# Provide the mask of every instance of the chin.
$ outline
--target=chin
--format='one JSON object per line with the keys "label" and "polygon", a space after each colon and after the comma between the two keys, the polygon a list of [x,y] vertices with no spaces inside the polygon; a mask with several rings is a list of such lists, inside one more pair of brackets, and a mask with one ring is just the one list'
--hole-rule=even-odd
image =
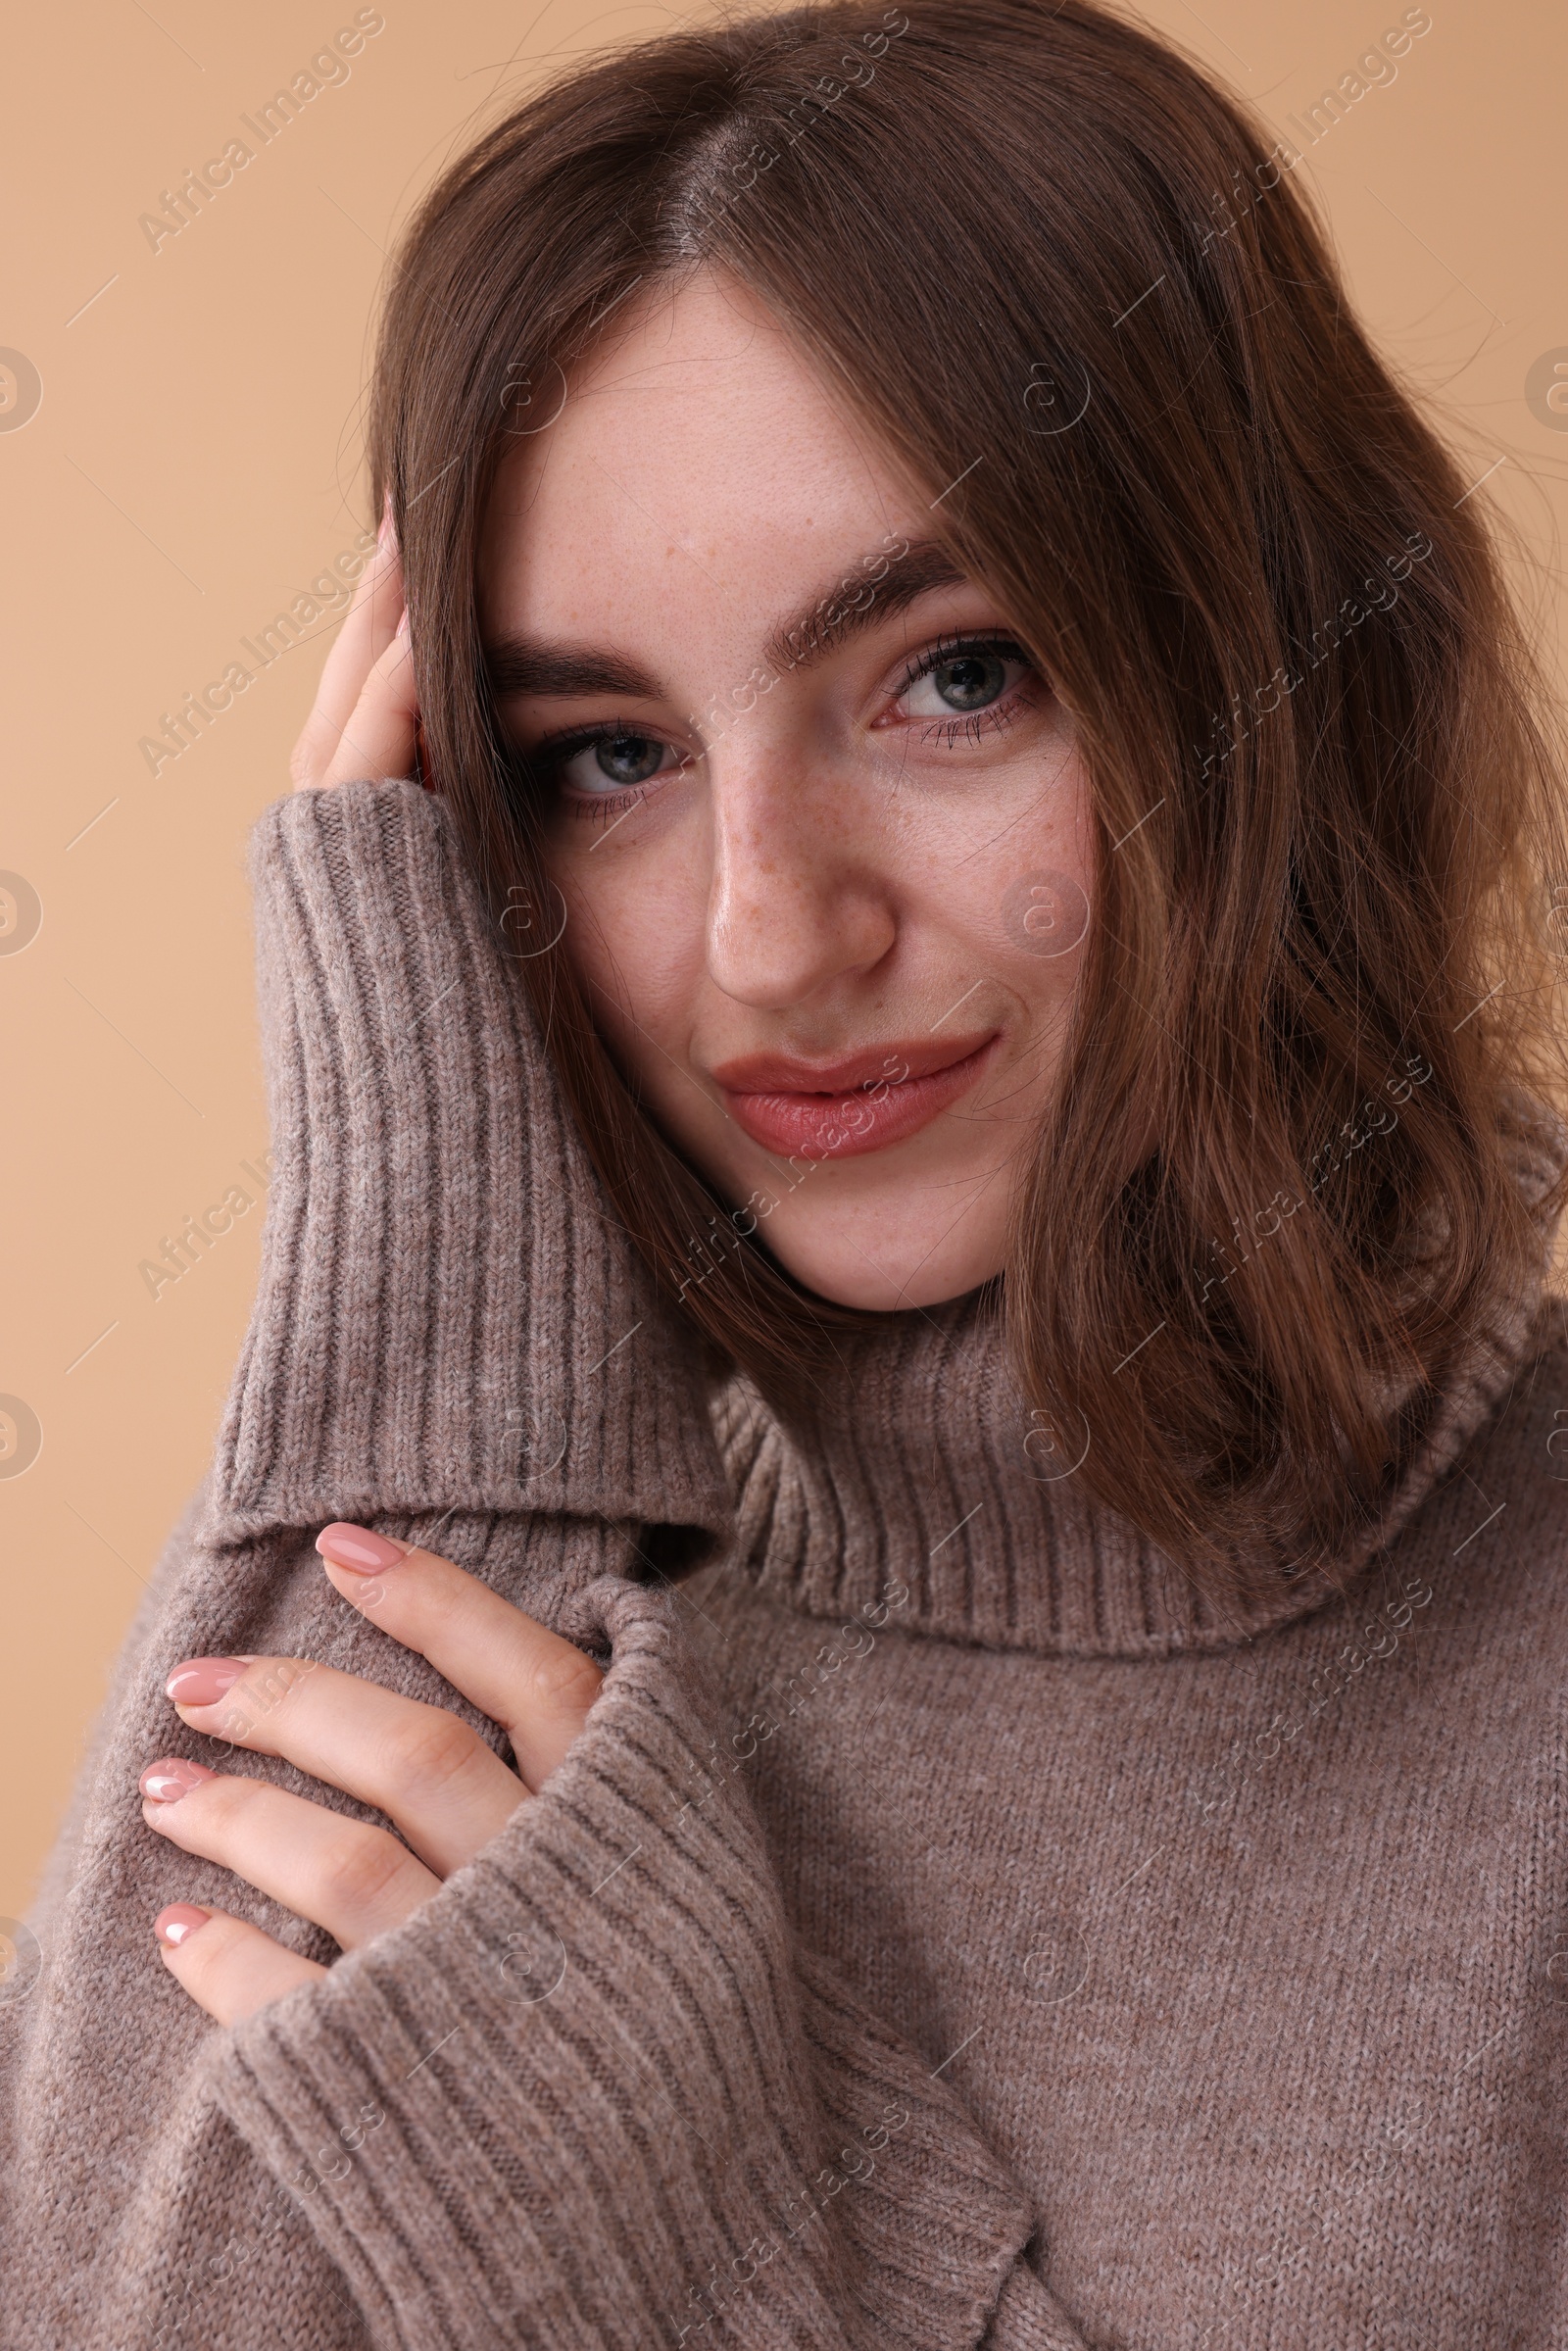
{"label": "chin", "polygon": [[934,1306],[971,1292],[1003,1270],[1005,1252],[1002,1231],[967,1230],[950,1214],[890,1229],[889,1221],[860,1213],[851,1216],[801,1217],[792,1228],[776,1214],[763,1229],[772,1253],[797,1281],[825,1300],[863,1311],[889,1313]]}

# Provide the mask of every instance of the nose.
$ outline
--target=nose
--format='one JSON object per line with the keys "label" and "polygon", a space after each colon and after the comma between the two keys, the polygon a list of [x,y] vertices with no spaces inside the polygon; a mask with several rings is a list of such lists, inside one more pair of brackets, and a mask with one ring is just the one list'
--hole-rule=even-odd
{"label": "nose", "polygon": [[809,772],[808,759],[748,746],[729,757],[711,753],[712,867],[708,923],[708,959],[710,976],[725,995],[759,1008],[780,1010],[806,1003],[845,977],[871,972],[893,949],[898,929],[891,842],[881,836],[852,778]]}

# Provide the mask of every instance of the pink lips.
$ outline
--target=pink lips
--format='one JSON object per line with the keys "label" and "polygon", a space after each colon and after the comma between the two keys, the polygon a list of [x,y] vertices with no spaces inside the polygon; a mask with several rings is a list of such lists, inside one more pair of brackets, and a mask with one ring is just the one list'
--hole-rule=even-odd
{"label": "pink lips", "polygon": [[814,1160],[858,1156],[887,1148],[919,1132],[974,1085],[998,1038],[994,1031],[978,1041],[937,1045],[928,1040],[887,1044],[830,1063],[813,1064],[767,1053],[723,1063],[711,1073],[722,1088],[726,1107],[751,1138],[769,1151]]}

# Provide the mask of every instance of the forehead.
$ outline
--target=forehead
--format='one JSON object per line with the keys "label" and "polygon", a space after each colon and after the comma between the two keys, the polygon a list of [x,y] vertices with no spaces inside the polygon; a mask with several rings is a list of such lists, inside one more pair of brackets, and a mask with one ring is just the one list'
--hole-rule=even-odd
{"label": "forehead", "polygon": [[739,282],[704,271],[628,304],[626,318],[571,381],[555,420],[535,434],[523,434],[501,469],[487,521],[485,565],[492,598],[532,607],[627,583],[629,573],[677,571],[688,594],[704,576],[721,594],[786,596],[791,585],[903,526],[912,534],[925,507],[844,406],[835,400],[797,343]]}

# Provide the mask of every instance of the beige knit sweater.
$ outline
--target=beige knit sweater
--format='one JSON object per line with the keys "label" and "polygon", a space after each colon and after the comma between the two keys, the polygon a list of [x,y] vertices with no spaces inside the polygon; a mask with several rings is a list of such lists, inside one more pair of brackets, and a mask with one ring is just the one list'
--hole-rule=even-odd
{"label": "beige knit sweater", "polygon": [[[1244,1621],[1212,1611],[1128,1527],[1034,1460],[993,1331],[969,1300],[855,1339],[812,1425],[786,1426],[742,1380],[711,1396],[604,1204],[436,800],[402,783],[299,795],[267,811],[255,834],[261,989],[277,1164],[259,1295],[209,1479],[175,1534],[126,1646],[36,1919],[43,1972],[0,2008],[7,2145],[5,2351],[431,2351],[505,2344],[1143,2351],[1465,2351],[1568,2346],[1563,2053],[1568,2015],[1568,1600],[1564,1593],[1565,1311],[1536,1291],[1511,1302],[1436,1408],[1424,1452],[1358,1547],[1354,1605],[1289,1578]],[[216,1900],[323,1959],[328,1938],[144,1829],[135,1775],[160,1752],[209,1753],[162,1697],[164,1672],[192,1652],[307,1653],[477,1717],[326,1585],[310,1545],[334,1517],[427,1541],[611,1661],[589,1727],[544,1791],[410,1921],[238,2028],[216,2029],[157,1963],[150,1920],[171,1899]],[[1568,1146],[1544,1116],[1519,1131],[1520,1183],[1534,1200]],[[273,1759],[239,1752],[228,1764],[360,1811]]]}

